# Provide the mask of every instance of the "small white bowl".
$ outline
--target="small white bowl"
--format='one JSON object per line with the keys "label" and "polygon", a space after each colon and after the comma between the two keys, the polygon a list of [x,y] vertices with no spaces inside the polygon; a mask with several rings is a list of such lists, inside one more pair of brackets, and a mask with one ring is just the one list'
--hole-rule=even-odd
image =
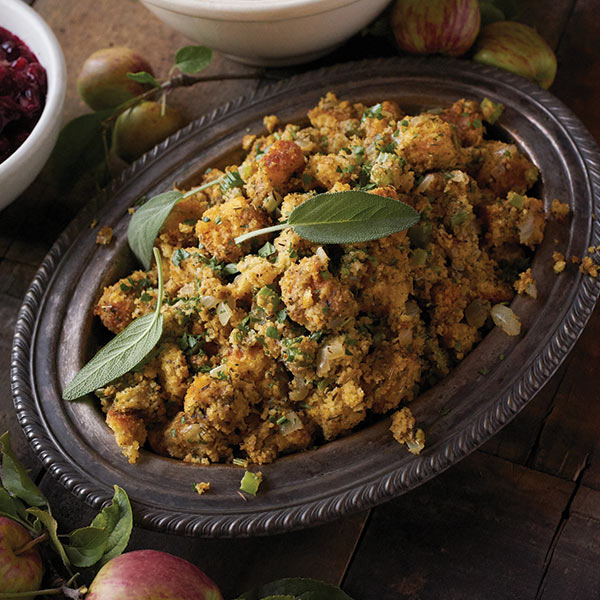
{"label": "small white bowl", "polygon": [[330,52],[373,20],[391,0],[140,0],[143,4],[161,20],[192,39],[222,53],[232,59],[247,64],[265,66],[279,66],[296,64],[310,61]]}
{"label": "small white bowl", "polygon": [[52,30],[37,12],[21,0],[0,0],[0,26],[8,30],[22,40],[36,56],[41,65],[46,69],[48,86],[45,106],[39,120],[28,137],[16,151],[0,164],[0,210],[17,198],[35,179],[46,162],[54,146],[60,129],[62,111],[66,90],[66,67],[62,50]]}

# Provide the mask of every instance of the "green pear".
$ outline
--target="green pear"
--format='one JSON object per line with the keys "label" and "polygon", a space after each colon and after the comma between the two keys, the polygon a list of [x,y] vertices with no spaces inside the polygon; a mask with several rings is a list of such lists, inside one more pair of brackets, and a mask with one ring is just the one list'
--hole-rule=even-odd
{"label": "green pear", "polygon": [[179,129],[185,124],[185,120],[178,110],[166,106],[164,112],[161,103],[152,101],[144,101],[121,113],[115,123],[112,139],[112,149],[123,160],[130,162],[136,159]]}
{"label": "green pear", "polygon": [[84,63],[77,80],[77,86],[79,94],[86,104],[96,111],[116,107],[147,90],[148,86],[135,82],[127,77],[127,73],[145,72],[152,74],[151,66],[142,56],[130,48],[119,46],[99,50],[90,55]]}

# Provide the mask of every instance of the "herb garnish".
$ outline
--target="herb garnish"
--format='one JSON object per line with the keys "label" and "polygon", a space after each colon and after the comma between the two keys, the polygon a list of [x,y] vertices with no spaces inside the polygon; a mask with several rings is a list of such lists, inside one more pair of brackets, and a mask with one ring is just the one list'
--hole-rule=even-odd
{"label": "herb garnish", "polygon": [[160,255],[157,249],[153,249],[157,265],[158,275],[158,289],[156,307],[154,311],[136,319],[106,345],[83,367],[64,389],[62,396],[64,400],[74,400],[107,384],[128,372],[141,362],[154,348],[162,335],[163,327],[163,318],[161,311],[163,292],[163,279]]}
{"label": "herb garnish", "polygon": [[128,238],[129,246],[147,271],[149,270],[152,260],[152,252],[155,240],[162,226],[176,203],[214,185],[221,184],[226,176],[222,176],[183,193],[175,190],[154,196],[133,213],[128,228]]}
{"label": "herb garnish", "polygon": [[344,244],[371,241],[408,229],[419,221],[419,214],[409,205],[393,199],[361,191],[349,191],[317,194],[295,208],[290,214],[286,222],[247,233],[237,237],[234,241],[239,244],[251,238],[290,227],[300,236],[314,243],[327,244]]}

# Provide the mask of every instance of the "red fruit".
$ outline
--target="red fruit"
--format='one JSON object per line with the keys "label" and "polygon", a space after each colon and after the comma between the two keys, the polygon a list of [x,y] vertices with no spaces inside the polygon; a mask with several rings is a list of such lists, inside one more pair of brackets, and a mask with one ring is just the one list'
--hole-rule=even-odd
{"label": "red fruit", "polygon": [[18,553],[19,549],[32,541],[32,537],[25,528],[8,517],[0,516],[0,592],[25,592],[39,590],[41,583],[44,569],[39,553],[35,546],[24,552]]}
{"label": "red fruit", "polygon": [[473,60],[507,70],[538,82],[541,87],[546,89],[550,87],[555,78],[557,67],[556,58],[553,51],[535,30],[528,26],[520,23],[508,21],[499,21],[487,25],[482,29],[476,44]]}
{"label": "red fruit", "polygon": [[443,54],[451,56],[458,56],[463,54],[471,47],[480,29],[480,11],[478,0],[396,0],[393,10],[391,20],[392,29],[399,47],[407,52],[415,54]]}
{"label": "red fruit", "polygon": [[126,553],[112,559],[101,568],[90,586],[86,600],[222,600],[222,596],[216,584],[196,566],[185,560],[167,553],[153,550],[140,550]]}

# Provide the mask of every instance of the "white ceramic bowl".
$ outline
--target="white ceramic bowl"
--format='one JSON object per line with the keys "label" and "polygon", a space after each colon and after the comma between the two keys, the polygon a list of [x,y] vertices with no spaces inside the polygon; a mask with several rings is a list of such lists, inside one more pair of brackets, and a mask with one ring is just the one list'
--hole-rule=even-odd
{"label": "white ceramic bowl", "polygon": [[54,33],[38,13],[21,0],[0,0],[0,26],[10,31],[27,44],[47,72],[48,87],[45,106],[39,120],[26,140],[16,151],[0,164],[0,210],[17,198],[31,183],[39,173],[50,155],[60,130],[62,110],[66,89],[66,68],[63,53]]}
{"label": "white ceramic bowl", "polygon": [[326,54],[363,28],[380,13],[390,0],[140,0],[143,4],[164,22],[197,42],[216,50],[235,60],[249,64],[267,66],[281,66],[307,62]]}

